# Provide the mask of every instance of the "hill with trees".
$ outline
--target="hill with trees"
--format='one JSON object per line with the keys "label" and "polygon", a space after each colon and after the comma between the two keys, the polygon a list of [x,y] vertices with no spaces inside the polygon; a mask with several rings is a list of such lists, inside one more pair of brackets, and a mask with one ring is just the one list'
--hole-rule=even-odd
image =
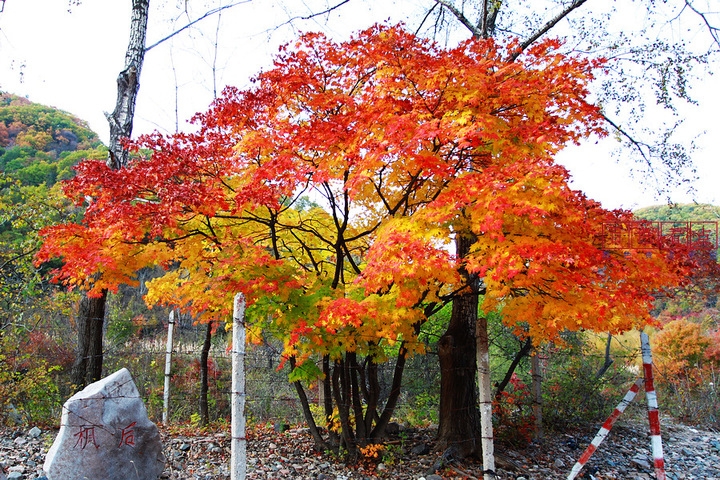
{"label": "hill with trees", "polygon": [[662,221],[685,222],[690,221],[694,222],[701,221],[720,221],[720,206],[716,206],[708,204],[674,204],[650,206],[638,209],[633,212],[636,217],[642,219],[650,221]]}
{"label": "hill with trees", "polygon": [[[717,419],[720,412],[716,390],[716,371],[720,357],[720,306],[717,293],[720,288],[717,278],[700,276],[694,279],[690,287],[658,299],[654,313],[661,328],[653,338],[659,382],[665,408],[675,416],[689,422],[705,419]],[[702,229],[706,232],[711,243],[710,248],[717,249],[717,223],[720,219],[720,207],[708,204],[671,204],[646,207],[633,212],[637,218],[666,225],[663,229],[667,233],[669,227],[698,231]],[[711,255],[712,261],[717,260],[717,255]]]}
{"label": "hill with trees", "polygon": [[43,184],[50,186],[61,180],[70,178],[73,174],[72,167],[83,158],[101,159],[106,155],[106,151],[96,133],[90,130],[86,123],[69,113],[50,107],[34,103],[22,97],[0,92],[0,171],[7,176],[19,180],[22,184],[35,186]]}
{"label": "hill with trees", "polygon": [[59,400],[57,369],[70,357],[71,343],[52,326],[59,326],[63,332],[69,329],[68,315],[74,302],[73,295],[49,283],[46,271],[53,265],[33,266],[33,257],[40,244],[38,231],[57,222],[74,221],[79,213],[61,193],[59,181],[74,176],[73,167],[83,159],[99,159],[106,156],[106,150],[96,133],[90,130],[85,122],[66,112],[7,93],[0,93],[0,409],[9,403],[22,404],[20,408],[30,417],[36,417],[39,412],[47,413]]}

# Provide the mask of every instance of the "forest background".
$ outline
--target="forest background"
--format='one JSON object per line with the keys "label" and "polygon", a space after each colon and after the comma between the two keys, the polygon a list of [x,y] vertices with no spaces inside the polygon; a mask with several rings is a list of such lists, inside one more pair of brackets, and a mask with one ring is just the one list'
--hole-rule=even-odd
{"label": "forest background", "polygon": [[[6,200],[8,249],[6,266],[12,270],[5,290],[8,294],[6,331],[13,330],[13,336],[5,335],[10,354],[5,357],[14,367],[8,370],[14,391],[23,392],[17,385],[27,385],[29,397],[16,397],[14,405],[23,405],[25,417],[37,420],[57,412],[57,402],[71,387],[63,385],[62,376],[51,367],[56,364],[62,367],[61,354],[70,355],[72,342],[62,330],[71,314],[73,300],[68,292],[53,292],[52,296],[35,296],[47,286],[42,272],[16,261],[29,258],[37,240],[31,235],[39,226],[71,218],[61,216],[79,213],[66,210],[61,198],[52,192],[55,181],[70,176],[68,167],[80,158],[103,158],[104,152],[96,137],[75,127],[79,122],[65,118],[57,119],[45,111],[33,118],[18,119],[18,107],[39,110],[20,98],[4,95],[4,105],[12,111],[7,116],[3,163],[6,176]],[[668,375],[668,379],[682,379],[684,383],[668,386],[666,399],[677,398],[677,414],[689,419],[713,421],[717,418],[717,395],[714,389],[716,368],[717,322],[715,298],[697,298],[687,294],[680,301],[659,305],[657,314],[671,325],[665,367],[683,375]],[[545,413],[559,412],[558,406],[568,407],[555,423],[587,414],[600,415],[604,407],[614,402],[614,395],[621,391],[634,359],[634,347],[627,347],[627,355],[615,352],[614,358],[628,359],[629,364],[615,363],[620,379],[614,392],[606,382],[597,379],[598,370],[587,366],[599,364],[582,360],[581,354],[599,355],[593,346],[598,340],[579,336],[567,340],[578,349],[566,349],[556,357],[557,380],[548,374],[549,392],[555,392],[564,398],[548,399],[552,409]],[[137,293],[124,293],[113,300],[119,307],[109,312],[108,337],[120,349],[129,346],[137,348],[161,330],[168,312],[144,312]],[[413,421],[433,422],[432,408],[421,408],[431,404],[434,392],[426,386],[438,383],[424,379],[418,383],[419,391],[407,390],[408,415],[421,416]],[[493,334],[494,358],[511,362],[514,338],[496,321]],[[702,209],[686,208],[662,214],[664,219],[689,219],[694,221],[717,218],[717,211],[707,207]],[[157,368],[157,358],[135,355],[136,361],[147,363],[148,380],[142,382],[149,405],[157,404],[157,384],[152,381],[152,367]],[[217,397],[213,397],[218,419],[223,417],[224,369],[217,363],[212,375],[216,381]],[[424,333],[430,352],[445,320],[440,314]],[[192,397],[193,370],[200,376],[201,364],[188,361],[186,368],[188,387],[179,389]],[[521,390],[530,381],[517,377],[512,387],[519,389],[513,403],[527,397]],[[57,397],[47,396],[35,407],[37,393],[42,391],[57,391]],[[269,358],[279,347],[266,344],[261,351]],[[528,422],[530,405],[526,404],[516,409],[528,413],[519,423]],[[270,395],[259,394],[255,398],[269,403]],[[268,410],[255,415],[279,416],[277,412]],[[678,338],[694,340],[676,346]],[[268,359],[268,366],[275,366],[278,359]],[[503,372],[503,366],[496,364],[493,371]],[[432,374],[425,363],[420,370]],[[591,391],[574,391],[583,385]],[[520,368],[517,372],[527,374],[529,368]],[[220,346],[224,342],[221,336],[215,340]],[[606,358],[601,348],[601,365]],[[601,378],[617,378],[604,373]],[[195,400],[181,403],[189,407]],[[137,300],[137,310],[130,307]],[[661,335],[659,351],[663,352]],[[686,395],[689,390],[698,395]]]}

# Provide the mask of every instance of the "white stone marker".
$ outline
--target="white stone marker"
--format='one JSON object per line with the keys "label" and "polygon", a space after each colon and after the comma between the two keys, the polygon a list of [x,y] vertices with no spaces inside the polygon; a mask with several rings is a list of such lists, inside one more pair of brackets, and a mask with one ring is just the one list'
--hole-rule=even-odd
{"label": "white stone marker", "polygon": [[79,480],[83,479],[100,480],[156,480],[163,471],[165,462],[160,436],[156,425],[149,420],[146,409],[128,370],[124,368],[117,372],[88,386],[67,400],[63,407],[60,430],[46,457],[44,470],[49,480]]}

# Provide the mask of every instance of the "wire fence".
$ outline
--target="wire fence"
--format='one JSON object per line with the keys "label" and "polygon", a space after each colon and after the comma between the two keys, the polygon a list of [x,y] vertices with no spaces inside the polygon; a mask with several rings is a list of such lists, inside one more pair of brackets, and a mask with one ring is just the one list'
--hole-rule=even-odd
{"label": "wire fence", "polygon": [[[541,359],[543,385],[544,419],[546,424],[558,426],[603,418],[611,411],[640,371],[641,353],[636,337],[612,337],[610,356],[604,354],[608,335],[593,335],[586,332],[579,336],[569,335],[563,343],[544,347],[537,353]],[[167,332],[167,324],[161,318],[106,319],[103,376],[125,367],[130,371],[152,419],[158,421],[162,420]],[[246,411],[250,422],[299,423],[304,421],[297,393],[288,379],[289,367],[283,364],[283,351],[281,342],[267,341],[258,345],[248,345],[245,359],[246,381]],[[200,357],[208,326],[183,319],[176,324],[171,373],[169,423],[199,422],[201,393],[200,382]],[[395,411],[396,418],[406,423],[431,424],[438,422],[440,391],[440,368],[437,352],[437,336],[425,333],[421,337],[427,352],[410,357],[404,369],[402,392]],[[57,323],[51,328],[45,326],[12,347],[19,354],[24,352],[30,361],[45,358],[49,365],[61,365],[62,369],[53,373],[53,379],[60,391],[50,413],[59,419],[60,405],[71,393],[69,382],[76,338],[73,325]],[[220,327],[213,335],[208,364],[208,411],[211,421],[229,421],[230,415],[231,371],[230,334]],[[687,390],[673,387],[673,378],[665,378],[661,367],[657,372],[661,410],[666,406],[665,400],[694,415],[717,416],[720,403],[714,378],[709,380],[698,401],[690,402]],[[492,374],[496,385],[503,379],[522,343],[500,325],[491,330]],[[526,385],[531,385],[530,362],[526,357],[515,370],[517,381],[507,386],[515,403],[512,407],[514,416],[532,415],[532,397]],[[395,363],[391,354],[389,361],[378,366],[381,397],[386,398],[391,386]],[[303,382],[304,387],[318,419],[322,411],[320,385]],[[612,361],[611,367],[599,376],[608,359]],[[9,368],[20,369],[19,362]]]}
{"label": "wire fence", "polygon": [[[288,379],[289,367],[284,361],[281,346],[266,342],[259,345],[248,345],[245,352],[246,409],[249,421],[262,422],[299,423],[303,421],[301,406],[294,386]],[[156,337],[143,340],[108,346],[104,354],[104,369],[109,373],[123,367],[130,369],[152,419],[160,420],[162,412],[164,368],[166,352],[165,339]],[[174,345],[171,374],[169,422],[196,421],[200,396],[200,358],[206,325],[186,330]],[[431,354],[412,356],[405,368],[405,388],[397,407],[399,412],[416,411],[421,417],[417,421],[433,422],[439,396],[439,365],[436,357]],[[211,420],[228,419],[230,414],[231,358],[227,335],[215,335],[208,359],[208,401]],[[381,395],[388,396],[395,364],[391,361],[378,366]],[[310,403],[318,406],[316,411],[321,412],[321,383],[303,383]]]}

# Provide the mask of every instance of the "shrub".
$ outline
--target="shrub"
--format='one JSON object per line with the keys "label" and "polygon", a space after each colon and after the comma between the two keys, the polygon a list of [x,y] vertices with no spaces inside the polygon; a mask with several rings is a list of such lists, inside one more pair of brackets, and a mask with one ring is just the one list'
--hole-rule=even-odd
{"label": "shrub", "polygon": [[18,332],[2,331],[0,335],[0,423],[8,424],[21,422],[39,424],[56,423],[60,413],[61,401],[57,384],[54,375],[62,368],[50,364],[44,359],[28,351],[23,352],[19,347],[26,345]]}
{"label": "shrub", "polygon": [[561,429],[578,426],[603,420],[611,413],[637,378],[637,370],[634,366],[638,355],[625,356],[625,352],[617,351],[612,354],[614,362],[600,377],[598,374],[605,358],[602,350],[595,346],[591,335],[573,334],[568,336],[562,348],[556,346],[548,348],[543,387],[543,408],[542,412],[544,424],[552,429]]}
{"label": "shrub", "polygon": [[656,383],[660,400],[665,409],[675,416],[686,422],[698,424],[720,424],[720,400],[717,390],[717,376],[720,371],[720,349],[718,342],[720,336],[714,323],[700,323],[691,317],[671,319],[653,338],[654,361],[657,373]]}

